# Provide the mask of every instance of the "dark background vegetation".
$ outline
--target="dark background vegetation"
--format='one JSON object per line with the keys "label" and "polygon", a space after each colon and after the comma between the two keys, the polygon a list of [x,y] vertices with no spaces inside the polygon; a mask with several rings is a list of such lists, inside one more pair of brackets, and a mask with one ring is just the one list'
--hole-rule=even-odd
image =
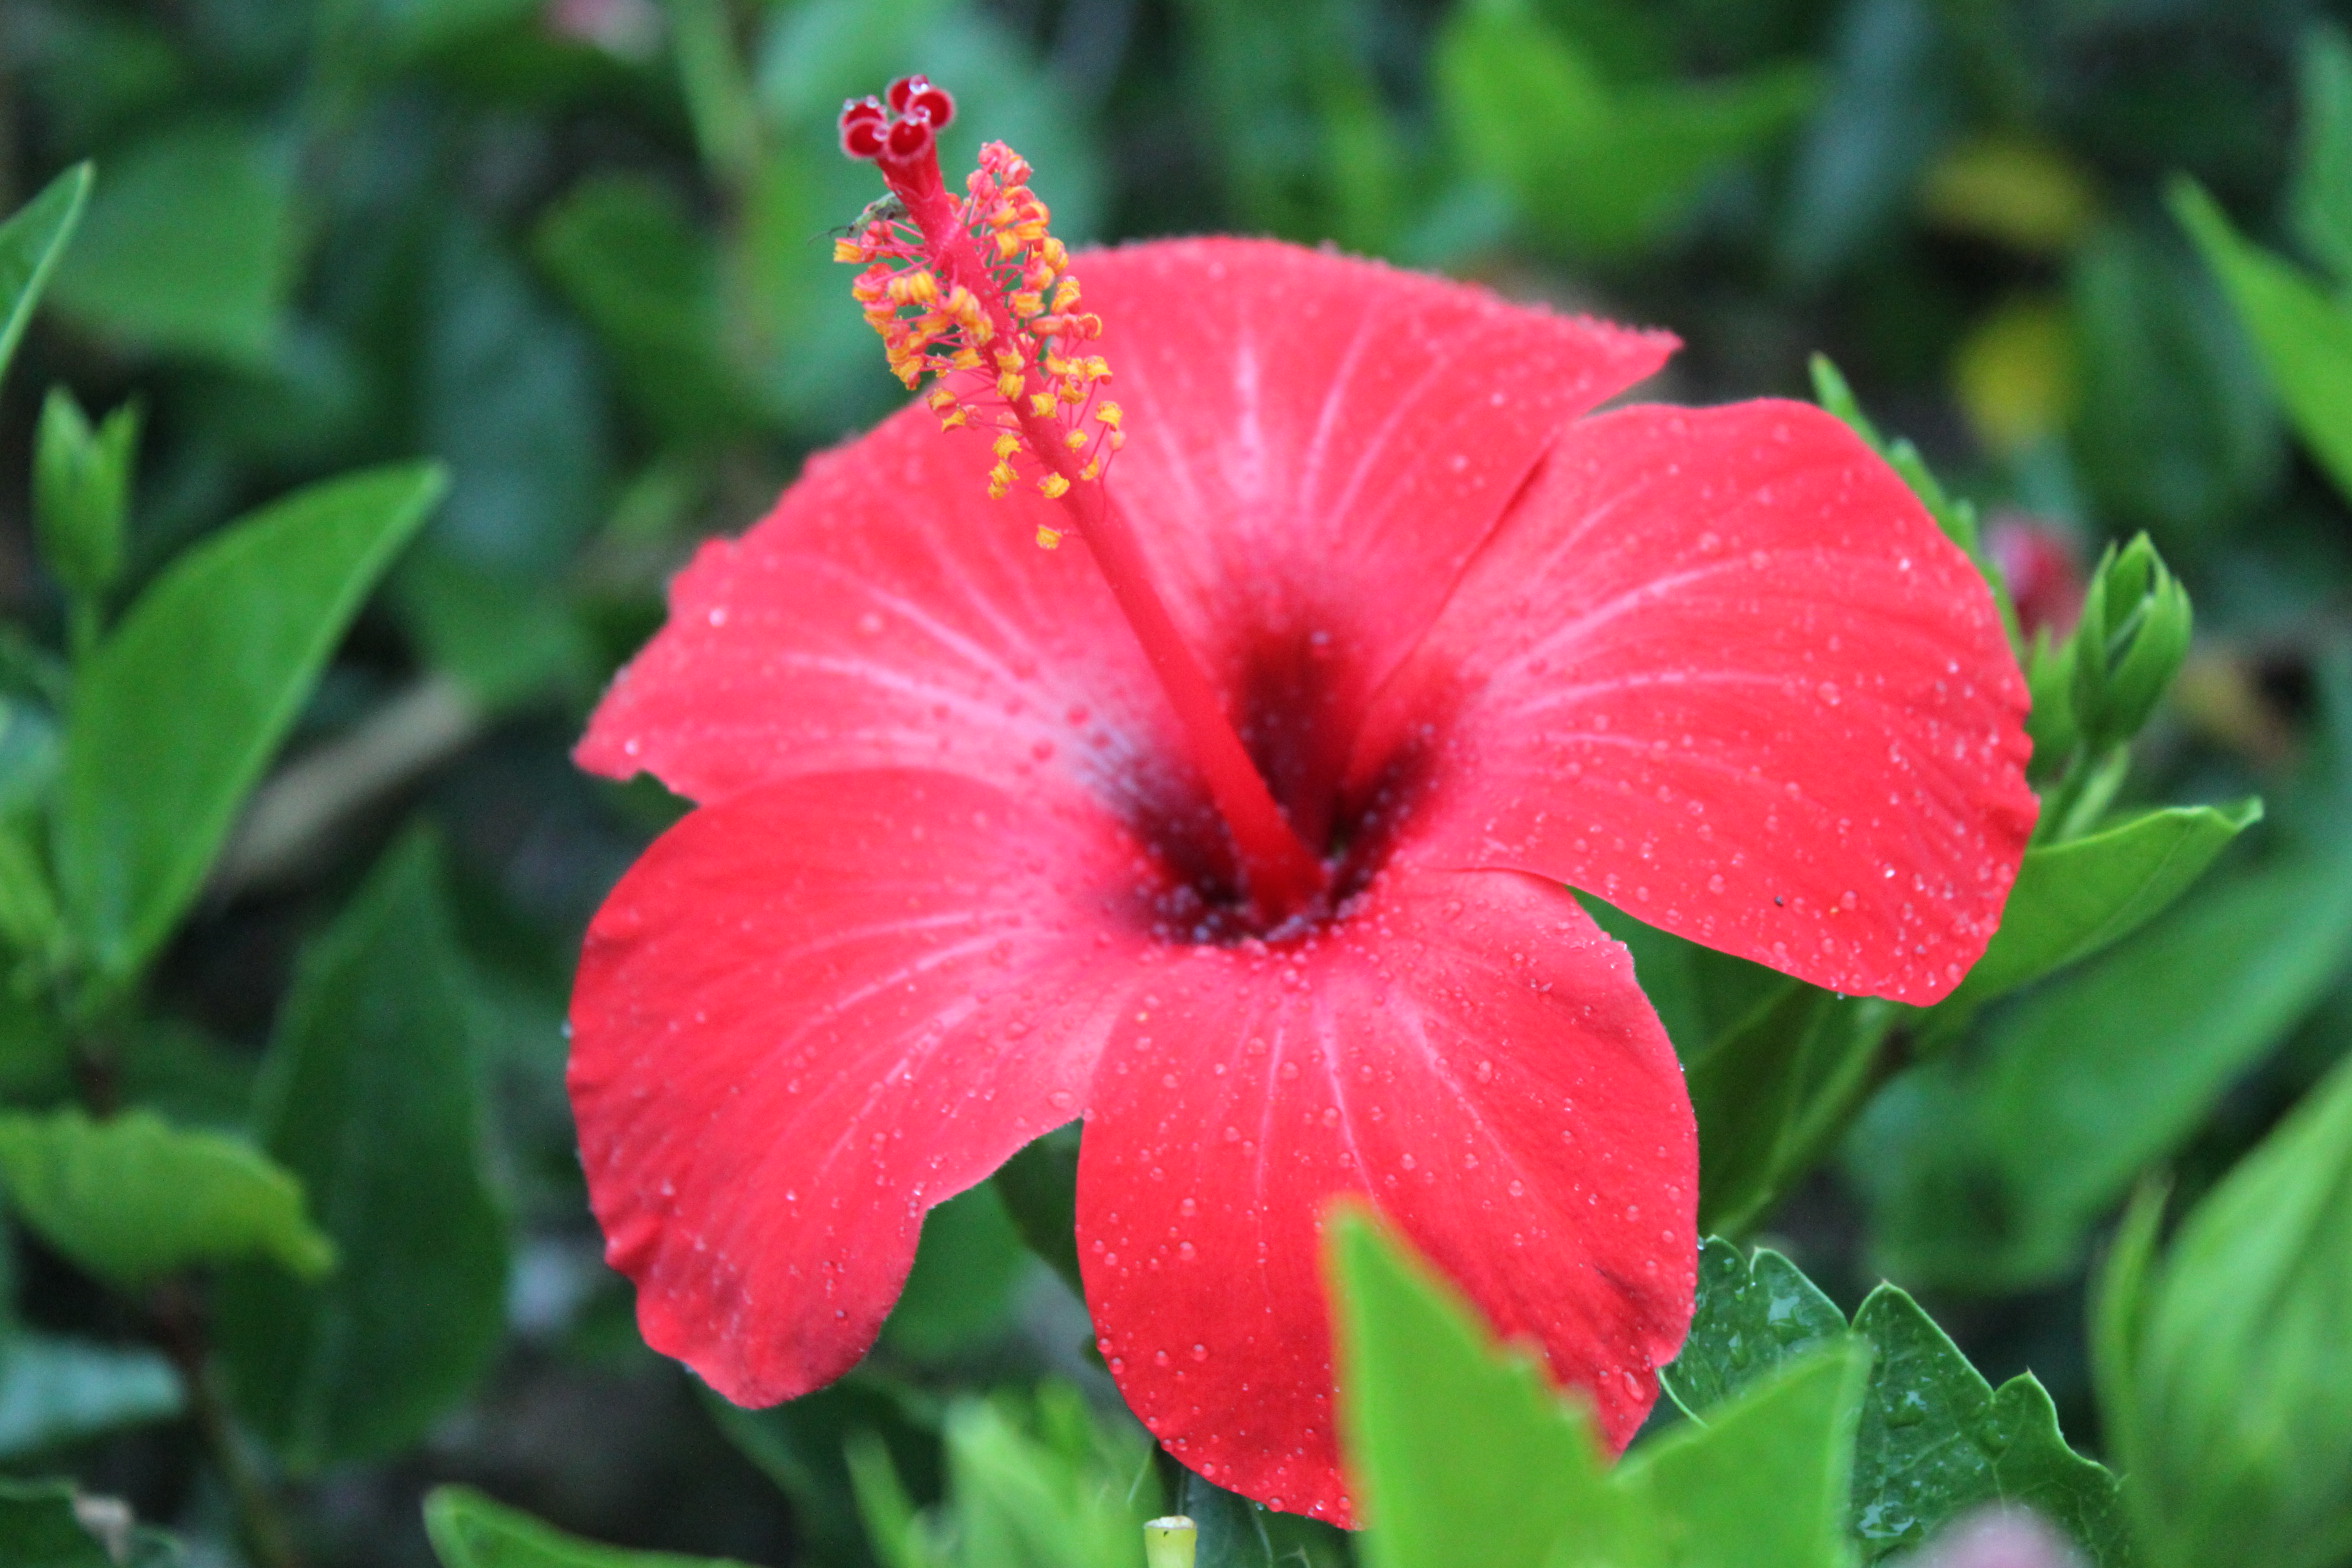
{"label": "dark background vegetation", "polygon": [[[1082,1309],[1022,1250],[986,1191],[934,1225],[909,1301],[872,1364],[838,1392],[772,1417],[729,1416],[635,1338],[627,1285],[602,1269],[562,1100],[562,1013],[579,932],[607,886],[678,808],[655,788],[590,781],[565,756],[603,682],[660,621],[662,584],[700,537],[747,527],[801,463],[898,401],[825,237],[880,190],[831,143],[840,98],[925,69],[960,94],[950,164],[987,136],[1019,147],[1071,243],[1212,230],[1327,242],[1681,334],[1661,395],[1692,402],[1807,392],[1807,355],[1831,354],[1877,416],[1989,513],[2025,512],[2079,554],[2147,529],[2195,596],[2200,641],[2171,703],[2143,742],[2135,798],[2272,800],[2239,861],[2262,866],[2341,837],[2318,652],[2345,622],[2352,542],[2345,506],[2288,436],[2249,343],[2163,200],[2168,177],[2194,175],[2252,235],[2287,251],[2302,45],[2326,8],[2288,0],[1460,0],[673,0],[0,0],[0,210],[78,159],[97,160],[94,201],[0,401],[0,606],[19,628],[4,657],[64,641],[62,601],[30,547],[26,460],[42,393],[63,382],[91,409],[145,406],[131,568],[117,601],[189,540],[296,484],[390,457],[440,457],[455,484],[333,665],[200,906],[154,974],[123,1062],[140,1095],[191,1124],[238,1128],[298,960],[415,822],[439,836],[470,1046],[490,1091],[478,1151],[508,1226],[503,1343],[393,1455],[278,1477],[301,1550],[318,1564],[425,1564],[416,1500],[431,1482],[462,1478],[588,1536],[777,1564],[858,1560],[837,1447],[851,1426],[888,1431],[918,1490],[936,1470],[925,1433],[944,1391],[1086,1370]],[[2086,1242],[2123,1188],[2091,1178],[2079,1214],[2025,1215],[1997,1173],[2075,1157],[2081,1131],[2000,1122],[1999,1098],[1945,1063],[1897,1082],[1849,1147],[1763,1227],[1850,1304],[1883,1269],[1915,1284],[1990,1376],[2032,1365],[2082,1443],[2095,1444],[2080,1326]],[[2342,943],[2326,938],[2292,994],[2167,1106],[2127,1168],[2169,1157],[2192,1192],[2247,1147],[2352,1040]],[[202,1562],[236,1561],[229,1506],[194,1421],[172,1416],[70,1441],[36,1424],[0,1447],[26,1473],[71,1473],[191,1535]],[[19,1235],[23,1331],[143,1345],[155,1320]]]}

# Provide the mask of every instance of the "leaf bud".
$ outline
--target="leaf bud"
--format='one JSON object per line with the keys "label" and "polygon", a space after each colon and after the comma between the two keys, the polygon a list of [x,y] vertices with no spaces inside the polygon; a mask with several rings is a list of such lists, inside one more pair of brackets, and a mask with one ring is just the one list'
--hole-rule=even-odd
{"label": "leaf bud", "polygon": [[2092,576],[2073,643],[2073,716],[2084,741],[2097,751],[2128,741],[2145,723],[2179,669],[2190,642],[2194,618],[2186,591],[2167,569],[2146,534],[2140,534],[2119,552],[2111,544]]}
{"label": "leaf bud", "polygon": [[93,600],[113,584],[122,567],[133,464],[141,420],[136,405],[119,406],[94,429],[69,390],[53,387],[43,407],[36,438],[33,480],[33,514],[43,560],[73,597]]}

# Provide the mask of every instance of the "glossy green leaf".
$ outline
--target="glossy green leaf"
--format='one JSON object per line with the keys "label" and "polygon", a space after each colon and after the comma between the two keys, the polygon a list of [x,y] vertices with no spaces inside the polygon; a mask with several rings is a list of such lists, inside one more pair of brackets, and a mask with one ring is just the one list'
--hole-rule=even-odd
{"label": "glossy green leaf", "polygon": [[588,1541],[565,1533],[525,1513],[501,1505],[468,1486],[443,1485],[428,1494],[423,1507],[427,1533],[443,1568],[741,1568],[722,1560],[623,1549]]}
{"label": "glossy green leaf", "polygon": [[391,852],[344,914],[306,953],[265,1068],[256,1120],[263,1145],[308,1185],[318,1219],[340,1248],[345,1266],[326,1279],[305,1285],[258,1271],[239,1271],[223,1279],[217,1317],[237,1401],[250,1422],[296,1470],[390,1453],[412,1442],[472,1386],[503,1336],[507,1246],[505,1210],[488,1174],[482,1093],[470,1030],[468,978],[450,932],[431,841],[413,836]]}
{"label": "glossy green leaf", "polygon": [[2109,1274],[2099,1389],[2133,1476],[2132,1498],[2152,1560],[2181,1568],[2220,1560],[2260,1568],[2322,1568],[2352,1555],[2352,1344],[2343,1332],[2344,1303],[2352,1297],[2352,1064],[2341,1064],[2190,1213],[2161,1261],[2148,1263],[2155,1205],[2144,1205]]}
{"label": "glossy green leaf", "polygon": [[182,1412],[184,1390],[174,1367],[154,1350],[122,1348],[20,1331],[0,1345],[0,1459],[13,1459],[124,1427],[175,1418]]}
{"label": "glossy green leaf", "polygon": [[416,530],[443,486],[439,469],[400,464],[314,485],[244,518],[181,556],[135,603],[81,672],[66,740],[54,856],[69,921],[101,974],[118,982],[135,972],[164,940],[195,896],[244,799],[291,726],[328,658],[381,573]]}
{"label": "glossy green leaf", "polygon": [[[1866,1562],[1916,1546],[1950,1522],[1987,1503],[2024,1503],[2062,1527],[2101,1566],[2130,1561],[2114,1476],[2065,1445],[2048,1395],[2030,1374],[2021,1374],[1995,1391],[1904,1291],[1881,1285],[1856,1313],[1851,1332],[1874,1352],[1858,1421],[1848,1521]],[[1661,1379],[1682,1408],[1705,1422],[1752,1385],[1848,1336],[1845,1316],[1788,1260],[1764,1248],[1748,1258],[1720,1239],[1710,1239],[1702,1250],[1698,1306],[1683,1352]]]}
{"label": "glossy green leaf", "polygon": [[2050,1395],[2029,1371],[1995,1389],[1904,1291],[1882,1284],[1856,1312],[1853,1331],[1875,1349],[1875,1359],[1858,1431],[1852,1519],[1867,1561],[1919,1546],[1949,1522],[1988,1504],[2022,1504],[2064,1529],[2100,1568],[2119,1568],[2133,1559],[2116,1480],[2106,1468],[2074,1452],[2062,1437]]}
{"label": "glossy green leaf", "polygon": [[84,162],[57,176],[31,201],[0,225],[0,375],[4,375],[42,294],[82,216],[92,184],[92,167]]}
{"label": "glossy green leaf", "polygon": [[2198,243],[2252,337],[2272,385],[2302,439],[2342,493],[2352,496],[2352,308],[2296,266],[2242,239],[2216,204],[2195,184],[2183,181],[2172,189],[2173,209]]}
{"label": "glossy green leaf", "polygon": [[2352,45],[2337,25],[2321,22],[2305,37],[2301,62],[2301,122],[2296,164],[2287,197],[2289,216],[2299,241],[2310,256],[2328,268],[2339,282],[2352,281]]}
{"label": "glossy green leaf", "polygon": [[13,1568],[115,1568],[114,1562],[95,1536],[82,1526],[75,1512],[76,1488],[69,1482],[27,1482],[0,1479],[0,1559]]}
{"label": "glossy green leaf", "polygon": [[301,1182],[250,1146],[219,1134],[176,1130],[151,1113],[137,1110],[97,1123],[76,1109],[44,1115],[17,1113],[0,1116],[0,1172],[15,1214],[61,1253],[105,1280],[129,1288],[193,1264],[263,1257],[304,1278],[325,1273],[335,1263],[335,1247],[306,1217]]}
{"label": "glossy green leaf", "polygon": [[1143,1568],[1143,1523],[1163,1512],[1147,1439],[1130,1424],[1113,1427],[1098,1421],[1075,1388],[1049,1380],[1030,1399],[1009,1394],[959,1400],[949,1408],[945,1426],[953,1517],[954,1561],[962,1568]]}
{"label": "glossy green leaf", "polygon": [[1877,1243],[1887,1271],[1907,1280],[1979,1291],[2025,1288],[2060,1278],[2078,1262],[2088,1229],[2124,1194],[2139,1171],[2186,1140],[2222,1094],[2321,998],[2352,952],[2352,866],[2340,854],[2283,862],[2217,885],[2065,977],[2016,1002],[1969,1051],[1937,1059],[1898,1080],[1878,1096],[1858,1128],[1848,1167],[1870,1199]]}
{"label": "glossy green leaf", "polygon": [[208,119],[164,127],[109,160],[77,243],[55,281],[57,307],[91,329],[141,348],[251,366],[265,364],[280,346],[283,310],[295,282],[298,240],[291,159],[269,136],[250,127]]}
{"label": "glossy green leaf", "polygon": [[1757,1248],[1751,1256],[1719,1237],[1709,1237],[1701,1248],[1695,1315],[1681,1354],[1661,1372],[1662,1387],[1684,1412],[1699,1417],[1784,1363],[1845,1337],[1847,1317],[1786,1257],[1768,1248]]}
{"label": "glossy green leaf", "polygon": [[1948,1001],[1961,1011],[2016,989],[2105,948],[2139,928],[2178,899],[2238,834],[2262,818],[2261,801],[2253,798],[2227,807],[2177,807],[2152,810],[2087,837],[2028,850],[1998,929],[1985,954]]}

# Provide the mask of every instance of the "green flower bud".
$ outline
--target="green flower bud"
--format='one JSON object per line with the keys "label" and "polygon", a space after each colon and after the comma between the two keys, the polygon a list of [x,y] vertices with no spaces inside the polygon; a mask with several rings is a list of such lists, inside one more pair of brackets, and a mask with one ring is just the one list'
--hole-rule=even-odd
{"label": "green flower bud", "polygon": [[2072,640],[2053,642],[2047,628],[2037,631],[2024,663],[2031,702],[2026,728],[2034,746],[2028,772],[2038,785],[2059,776],[2082,738],[2073,712],[2074,646]]}
{"label": "green flower bud", "polygon": [[2128,1482],[2142,1550],[2158,1565],[2230,1564],[2234,1568],[2328,1568],[2352,1559],[2352,1341],[2344,1316],[2352,1295],[2352,1061],[2341,1065],[2195,1209],[2160,1262],[2152,1255],[2160,1197],[2137,1204],[2105,1271],[2099,1308],[2098,1391]]}
{"label": "green flower bud", "polygon": [[2119,551],[2110,545],[2092,576],[2073,644],[2073,714],[2085,742],[2096,751],[2128,741],[2143,726],[2175,676],[2189,646],[2194,620],[2187,594],[2165,566],[2144,533]]}
{"label": "green flower bud", "polygon": [[141,416],[133,404],[116,408],[95,430],[68,389],[57,387],[48,395],[38,427],[33,474],[33,512],[43,560],[76,599],[94,599],[112,585],[123,564],[125,528]]}

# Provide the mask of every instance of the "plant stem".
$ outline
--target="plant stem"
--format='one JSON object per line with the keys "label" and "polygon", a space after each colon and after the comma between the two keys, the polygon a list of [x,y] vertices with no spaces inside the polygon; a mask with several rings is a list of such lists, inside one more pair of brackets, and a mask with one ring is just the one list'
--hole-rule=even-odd
{"label": "plant stem", "polygon": [[215,1377],[202,1315],[184,1279],[167,1281],[157,1292],[153,1311],[162,1345],[178,1372],[197,1429],[229,1489],[244,1545],[260,1568],[303,1568],[303,1560],[271,1487],[237,1432]]}

